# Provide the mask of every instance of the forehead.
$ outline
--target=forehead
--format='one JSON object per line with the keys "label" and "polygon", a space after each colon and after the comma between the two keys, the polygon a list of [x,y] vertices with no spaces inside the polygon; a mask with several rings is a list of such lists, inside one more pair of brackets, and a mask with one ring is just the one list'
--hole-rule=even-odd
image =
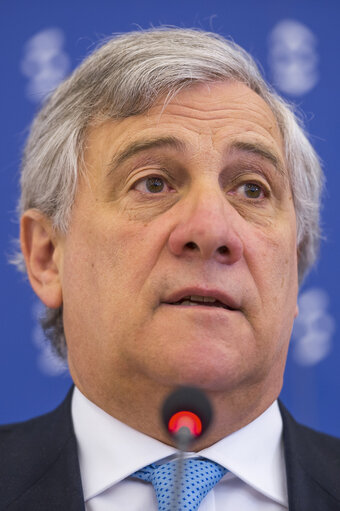
{"label": "forehead", "polygon": [[[87,145],[88,152],[96,153],[96,161],[101,153],[104,165],[104,158],[120,154],[127,147],[136,145],[148,147],[148,140],[153,141],[158,138],[171,137],[185,144],[188,151],[194,153],[208,151],[218,153],[241,143],[266,148],[284,165],[283,139],[276,118],[268,105],[261,97],[244,84],[232,81],[207,84],[196,84],[181,91],[169,102],[166,97],[162,97],[145,113],[120,120],[110,120],[88,130]],[[150,144],[153,149],[157,148],[157,144]],[[85,154],[85,160],[92,159],[90,153],[88,159]],[[176,144],[172,144],[172,149],[176,149]]]}
{"label": "forehead", "polygon": [[160,98],[150,110],[148,114],[165,113],[169,115],[180,116],[203,130],[211,127],[216,129],[221,128],[236,127],[236,123],[239,123],[239,130],[250,131],[256,128],[266,136],[277,138],[281,138],[281,133],[274,115],[267,103],[256,93],[243,83],[230,80],[226,82],[207,83],[194,85],[177,94],[168,104],[164,98]]}

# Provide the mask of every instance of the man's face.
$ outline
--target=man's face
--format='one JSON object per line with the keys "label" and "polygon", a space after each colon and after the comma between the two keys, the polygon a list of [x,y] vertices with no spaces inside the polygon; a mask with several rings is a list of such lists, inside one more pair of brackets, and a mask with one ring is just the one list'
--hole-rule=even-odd
{"label": "man's face", "polygon": [[71,372],[78,386],[90,396],[115,396],[122,401],[130,391],[152,382],[155,388],[177,384],[195,384],[207,390],[225,392],[261,384],[265,392],[279,392],[293,320],[296,314],[297,272],[296,220],[280,132],[271,110],[259,96],[243,84],[229,82],[210,85],[196,85],[182,92],[164,108],[164,100],[160,101],[145,114],[105,123],[89,130],[85,154],[86,170],[79,184],[68,233],[62,241],[61,276],[65,326]]}

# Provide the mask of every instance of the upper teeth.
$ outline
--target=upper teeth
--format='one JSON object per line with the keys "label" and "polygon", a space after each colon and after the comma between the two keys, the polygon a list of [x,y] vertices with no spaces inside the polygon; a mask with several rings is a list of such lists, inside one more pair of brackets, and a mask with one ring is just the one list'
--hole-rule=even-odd
{"label": "upper teeth", "polygon": [[192,301],[205,302],[209,302],[211,303],[216,302],[216,299],[212,297],[206,296],[190,295],[192,296],[186,297],[184,298]]}

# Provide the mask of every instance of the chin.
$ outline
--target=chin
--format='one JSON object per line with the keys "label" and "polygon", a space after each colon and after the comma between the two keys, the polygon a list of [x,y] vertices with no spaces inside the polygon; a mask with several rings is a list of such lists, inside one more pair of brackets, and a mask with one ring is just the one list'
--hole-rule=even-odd
{"label": "chin", "polygon": [[[244,368],[237,363],[232,361],[232,357],[228,357],[228,360],[224,361],[219,358],[191,356],[192,357],[175,361],[170,366],[168,359],[166,365],[158,367],[157,375],[154,372],[153,377],[161,384],[172,387],[182,385],[196,386],[207,391],[227,392],[232,390],[249,377],[249,374],[244,374]],[[249,373],[249,366],[246,371]]]}

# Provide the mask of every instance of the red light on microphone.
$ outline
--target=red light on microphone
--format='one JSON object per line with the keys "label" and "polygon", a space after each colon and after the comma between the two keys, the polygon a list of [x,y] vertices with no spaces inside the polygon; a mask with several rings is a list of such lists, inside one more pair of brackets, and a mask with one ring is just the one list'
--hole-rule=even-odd
{"label": "red light on microphone", "polygon": [[168,429],[171,434],[177,434],[182,427],[187,428],[190,432],[192,436],[198,437],[202,432],[202,423],[200,419],[197,415],[192,412],[188,411],[181,411],[174,414],[170,419],[168,423]]}
{"label": "red light on microphone", "polygon": [[199,389],[195,387],[181,386],[174,390],[164,401],[161,412],[163,425],[179,450],[183,451],[188,450],[190,445],[204,434],[210,424],[213,414],[210,402],[206,395]]}

